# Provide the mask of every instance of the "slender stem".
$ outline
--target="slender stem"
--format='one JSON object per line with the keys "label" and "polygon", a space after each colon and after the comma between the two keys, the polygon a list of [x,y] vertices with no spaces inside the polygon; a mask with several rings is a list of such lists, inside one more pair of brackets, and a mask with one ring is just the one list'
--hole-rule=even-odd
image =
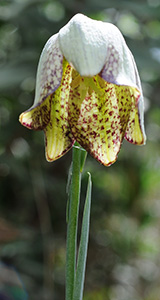
{"label": "slender stem", "polygon": [[73,292],[75,276],[76,266],[76,262],[77,240],[77,230],[78,224],[79,202],[80,195],[81,175],[80,169],[81,161],[81,150],[77,147],[73,147],[72,171],[72,175],[71,182],[69,197],[69,216],[67,229],[67,233],[66,266],[66,300],[72,300],[73,296]]}

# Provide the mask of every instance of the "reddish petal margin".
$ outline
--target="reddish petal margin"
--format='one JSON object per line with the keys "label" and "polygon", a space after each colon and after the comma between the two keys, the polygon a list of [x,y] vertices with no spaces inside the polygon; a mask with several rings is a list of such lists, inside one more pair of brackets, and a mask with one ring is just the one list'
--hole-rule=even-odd
{"label": "reddish petal margin", "polygon": [[107,58],[104,66],[102,70],[99,75],[107,82],[115,84],[117,86],[125,86],[129,88],[132,101],[132,105],[129,123],[127,127],[127,131],[125,137],[129,142],[134,143],[140,145],[145,144],[146,140],[144,125],[144,114],[143,95],[139,75],[135,61],[133,56],[131,52],[127,46],[122,36],[119,32],[116,39],[112,39],[111,43],[107,51]]}
{"label": "reddish petal margin", "polygon": [[82,94],[81,90],[83,87],[83,78],[81,83],[75,88],[70,90],[69,115],[69,121],[72,132],[75,138],[93,157],[106,166],[108,166],[115,162],[123,140],[128,122],[132,106],[132,102],[129,88],[125,86],[117,86],[107,82],[98,75],[91,78],[87,78],[87,82],[91,81],[88,90],[84,99],[81,96]]}
{"label": "reddish petal margin", "polygon": [[69,127],[68,118],[68,100],[70,88],[71,74],[72,70],[71,66],[67,63],[64,58],[63,67],[63,75],[61,84],[59,88],[52,94],[47,97],[42,103],[37,105],[30,109],[20,115],[20,123],[30,129],[39,130],[44,130],[45,135],[46,147],[46,159],[49,161],[53,161],[59,158],[65,154],[72,146],[75,141]]}
{"label": "reddish petal margin", "polygon": [[22,113],[19,118],[19,120],[21,124],[29,129],[38,130],[42,130],[46,127],[50,120],[51,103],[52,97],[51,95],[45,99],[42,103],[35,106]]}

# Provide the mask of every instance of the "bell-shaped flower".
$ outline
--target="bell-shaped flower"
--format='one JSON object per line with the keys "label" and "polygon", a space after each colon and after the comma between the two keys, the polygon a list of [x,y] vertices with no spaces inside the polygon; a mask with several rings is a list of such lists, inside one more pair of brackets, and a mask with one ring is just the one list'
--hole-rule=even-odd
{"label": "bell-shaped flower", "polygon": [[81,14],[77,14],[56,34],[49,39],[44,48],[40,58],[37,74],[36,90],[34,103],[31,108],[20,115],[20,122],[29,129],[40,130],[44,130],[46,145],[46,157],[49,162],[57,159],[66,153],[73,145],[75,140],[96,159],[104,165],[110,165],[116,160],[123,138],[132,143],[140,145],[145,143],[145,137],[143,116],[144,112],[143,105],[143,96],[139,76],[134,59],[121,34],[117,27],[109,23],[93,20]]}

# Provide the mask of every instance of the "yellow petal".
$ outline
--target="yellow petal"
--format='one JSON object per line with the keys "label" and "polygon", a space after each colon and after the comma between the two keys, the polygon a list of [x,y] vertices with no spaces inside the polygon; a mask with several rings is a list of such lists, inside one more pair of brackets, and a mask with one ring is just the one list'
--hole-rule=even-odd
{"label": "yellow petal", "polygon": [[25,126],[30,129],[39,130],[44,130],[45,135],[46,147],[46,160],[51,161],[56,160],[66,153],[72,146],[74,142],[74,139],[69,127],[68,118],[68,100],[70,88],[71,75],[72,69],[70,65],[64,59],[63,66],[63,75],[61,84],[59,88],[52,94],[47,97],[42,103],[35,106],[20,115],[20,122]]}
{"label": "yellow petal", "polygon": [[24,126],[30,129],[39,130],[43,130],[49,122],[50,120],[50,115],[51,107],[52,95],[51,95],[47,97],[42,103],[32,107],[28,110],[24,112],[20,115],[19,120],[23,126]]}
{"label": "yellow petal", "polygon": [[[127,125],[129,120],[132,107],[132,99],[129,87],[116,85],[105,81],[98,75],[91,78],[87,78],[87,82],[89,87],[84,100],[81,96],[81,84],[74,89],[71,89],[70,95],[69,112],[69,121],[72,132],[75,138],[80,144],[83,147],[95,158],[100,162],[106,166],[112,164],[116,159],[121,146],[122,141],[124,137]],[[73,74],[73,80],[77,73]]]}
{"label": "yellow petal", "polygon": [[52,96],[50,121],[47,125],[44,130],[45,134],[46,146],[46,160],[51,161],[56,160],[66,153],[72,146],[74,142],[74,139],[69,127],[68,118],[68,100],[70,88],[71,75],[72,69],[70,65],[64,60],[63,67],[63,74],[62,81],[60,87],[56,90]]}
{"label": "yellow petal", "polygon": [[138,105],[138,103],[140,95],[136,88],[130,88],[130,90],[132,101],[132,106],[126,131],[125,135],[125,139],[131,143],[139,145],[145,144],[145,136],[141,123],[139,110]]}

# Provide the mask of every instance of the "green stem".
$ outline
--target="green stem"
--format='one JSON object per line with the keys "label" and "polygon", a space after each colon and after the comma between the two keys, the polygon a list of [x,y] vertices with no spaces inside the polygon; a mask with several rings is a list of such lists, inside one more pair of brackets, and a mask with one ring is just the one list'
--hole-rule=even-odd
{"label": "green stem", "polygon": [[74,283],[76,270],[76,262],[77,240],[77,230],[78,224],[79,202],[80,195],[81,175],[80,169],[81,163],[81,150],[77,147],[73,147],[72,171],[71,184],[70,188],[69,201],[69,216],[68,221],[67,232],[66,263],[66,300],[72,300],[73,296]]}

